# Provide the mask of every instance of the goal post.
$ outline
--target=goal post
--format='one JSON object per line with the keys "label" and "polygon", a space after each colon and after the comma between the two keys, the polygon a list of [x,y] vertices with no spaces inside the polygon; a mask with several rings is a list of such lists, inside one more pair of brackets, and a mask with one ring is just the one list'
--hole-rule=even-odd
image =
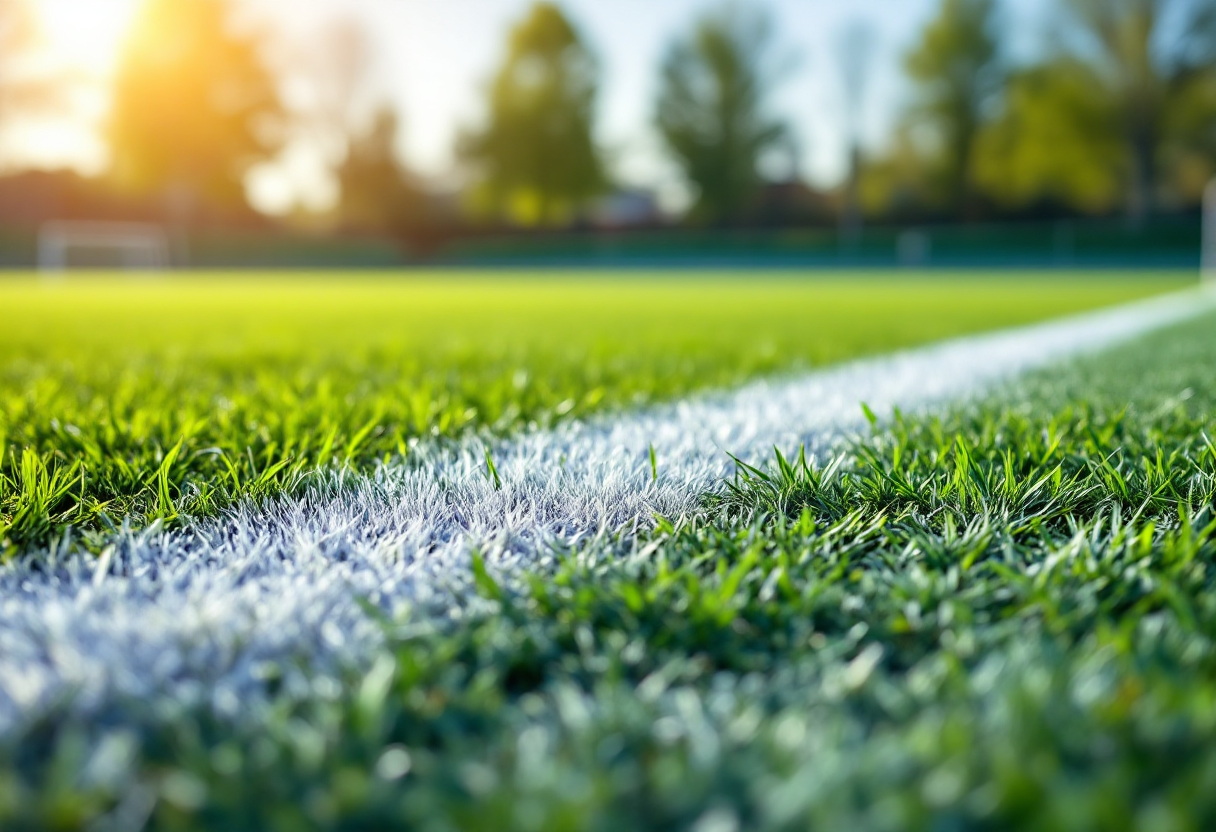
{"label": "goal post", "polygon": [[[39,229],[37,254],[39,271],[48,273],[63,272],[74,264],[97,267],[117,267],[130,270],[155,271],[166,270],[171,266],[170,249],[168,235],[162,227],[152,223],[52,221],[45,224]],[[94,260],[81,262],[80,257],[90,254]]]}

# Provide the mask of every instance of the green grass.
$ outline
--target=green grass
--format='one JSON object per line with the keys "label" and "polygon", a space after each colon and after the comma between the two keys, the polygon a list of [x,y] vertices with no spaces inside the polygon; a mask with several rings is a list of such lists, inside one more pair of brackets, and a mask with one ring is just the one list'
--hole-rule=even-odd
{"label": "green grass", "polygon": [[134,526],[212,513],[228,504],[289,489],[313,469],[346,464],[359,468],[408,454],[411,440],[475,430],[501,431],[738,382],[749,377],[892,350],[952,335],[1024,323],[1177,288],[1187,279],[1169,275],[1012,278],[998,275],[898,279],[890,276],[596,275],[539,277],[446,274],[399,276],[218,275],[157,281],[96,275],[56,283],[17,277],[0,281],[0,308],[8,310],[0,334],[0,556],[48,540],[70,526],[97,536],[126,522]]}
{"label": "green grass", "polygon": [[481,603],[444,624],[385,622],[389,645],[374,666],[279,698],[273,706],[229,720],[164,704],[133,703],[87,725],[54,712],[0,750],[0,824],[6,829],[83,828],[107,811],[147,812],[149,829],[690,830],[1203,830],[1216,824],[1216,346],[1216,319],[1209,317],[1069,367],[1039,374],[990,399],[934,418],[897,419],[830,462],[776,460],[765,470],[744,470],[689,521],[661,522],[629,551],[608,546],[575,553],[520,587],[501,586],[478,568]]}

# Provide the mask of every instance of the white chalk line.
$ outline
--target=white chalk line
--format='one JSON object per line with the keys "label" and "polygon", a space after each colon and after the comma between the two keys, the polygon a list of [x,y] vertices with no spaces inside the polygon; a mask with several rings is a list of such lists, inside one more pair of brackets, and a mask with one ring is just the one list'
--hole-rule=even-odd
{"label": "white chalk line", "polygon": [[[280,673],[303,655],[316,667],[368,658],[382,642],[383,630],[364,611],[365,598],[393,616],[408,607],[438,616],[459,609],[471,549],[484,550],[498,571],[545,568],[556,550],[649,527],[655,515],[686,516],[734,470],[727,451],[754,463],[771,457],[774,446],[791,452],[803,443],[815,449],[863,426],[862,401],[881,414],[895,407],[914,410],[981,393],[1003,379],[1083,352],[1094,351],[1212,309],[1214,295],[1191,292],[1005,332],[964,338],[880,358],[857,361],[794,378],[751,383],[733,392],[701,395],[679,403],[531,432],[493,443],[491,452],[501,478],[501,489],[487,478],[483,444],[477,439],[421,449],[412,460],[363,475],[334,475],[290,498],[247,504],[184,531],[121,535],[105,559],[76,554],[29,559],[0,568],[0,732],[70,693],[74,707],[87,712],[114,698],[171,697],[185,704],[208,703],[223,712],[237,712],[259,693],[271,668]],[[306,674],[287,672],[284,685],[307,685]],[[652,478],[650,448],[659,460],[659,480]]]}

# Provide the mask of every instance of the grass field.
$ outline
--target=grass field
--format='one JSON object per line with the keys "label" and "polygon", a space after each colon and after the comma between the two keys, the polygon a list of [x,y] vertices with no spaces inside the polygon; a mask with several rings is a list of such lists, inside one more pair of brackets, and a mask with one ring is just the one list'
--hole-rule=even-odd
{"label": "grass field", "polygon": [[954,335],[1024,323],[1165,291],[1187,281],[1179,276],[965,276],[907,279],[882,276],[744,278],[724,274],[516,277],[449,274],[402,279],[389,276],[232,275],[162,281],[96,276],[53,282],[16,278],[0,280],[0,307],[8,311],[0,334],[0,547],[9,556],[73,528],[96,546],[112,528],[209,514],[234,501],[288,490],[313,469],[345,464],[360,468],[408,454],[411,440],[481,429],[496,431],[676,396],[701,388],[732,385],[748,377],[874,354]]}
{"label": "grass field", "polygon": [[[829,460],[776,457],[709,492],[694,516],[658,519],[635,540],[598,540],[510,583],[472,560],[477,596],[451,617],[382,620],[386,644],[371,661],[337,672],[303,667],[307,681],[231,715],[175,700],[115,701],[85,717],[64,701],[0,741],[0,829],[652,830],[1204,830],[1216,824],[1216,322],[1211,314],[1104,353],[1045,369],[943,413],[887,418]],[[512,428],[804,366],[1096,306],[1172,287],[1170,280],[1033,280],[679,282],[434,284],[306,283],[285,303],[279,283],[230,284],[212,298],[203,284],[145,285],[122,301],[114,282],[78,288],[0,283],[0,295],[45,311],[2,334],[7,444],[80,477],[96,461],[142,471],[106,511],[133,511],[136,523],[290,486],[281,473],[254,487],[246,474],[276,459],[305,477],[309,465],[367,465],[405,453],[418,435]],[[9,549],[75,521],[103,528],[101,511],[75,507],[19,517]],[[427,421],[413,422],[400,397],[422,390],[433,403]],[[10,450],[8,506],[29,499]],[[164,312],[171,297],[185,310],[180,328]],[[188,436],[168,467],[158,456]],[[211,502],[187,496],[213,481]],[[207,323],[232,308],[226,330]],[[489,406],[478,385],[502,390]],[[212,413],[221,398],[237,416]]]}

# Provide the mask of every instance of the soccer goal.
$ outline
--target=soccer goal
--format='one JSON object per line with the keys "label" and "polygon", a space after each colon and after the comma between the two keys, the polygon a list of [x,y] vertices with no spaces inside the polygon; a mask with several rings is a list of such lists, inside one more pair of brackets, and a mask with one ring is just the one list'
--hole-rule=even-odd
{"label": "soccer goal", "polygon": [[40,229],[38,240],[38,266],[42,272],[61,272],[71,267],[94,268],[116,268],[153,271],[167,269],[171,265],[168,236],[163,228],[155,224],[114,222],[76,222],[56,221],[47,223]]}

